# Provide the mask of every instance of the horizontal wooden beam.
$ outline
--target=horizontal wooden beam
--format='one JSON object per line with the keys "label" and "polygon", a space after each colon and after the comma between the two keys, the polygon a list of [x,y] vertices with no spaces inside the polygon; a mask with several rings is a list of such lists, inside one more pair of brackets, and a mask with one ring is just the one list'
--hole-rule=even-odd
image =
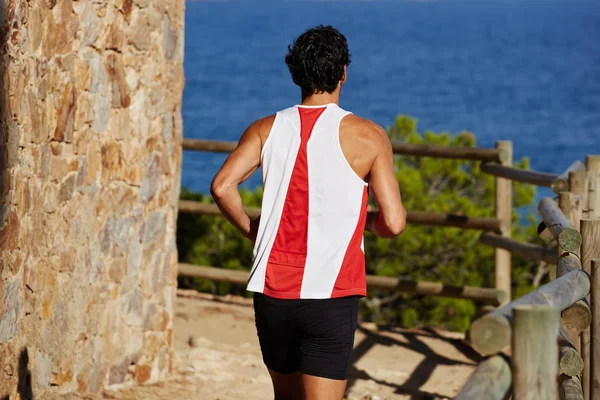
{"label": "horizontal wooden beam", "polygon": [[533,260],[544,261],[550,264],[556,264],[557,262],[556,251],[552,249],[536,245],[523,242],[509,238],[503,237],[497,234],[485,232],[480,237],[480,242],[493,247],[505,249],[511,253]]}
{"label": "horizontal wooden beam", "polygon": [[[476,217],[471,217],[456,215],[449,215],[418,211],[410,211],[407,216],[407,222],[411,224],[424,225],[455,227],[466,229],[476,229],[488,231],[498,231],[500,227],[500,221],[494,218]],[[216,204],[204,203],[186,200],[180,200],[179,205],[179,212],[206,215],[222,215]],[[255,218],[260,215],[260,208],[244,208],[249,217]]]}
{"label": "horizontal wooden beam", "polygon": [[220,141],[197,139],[183,139],[182,146],[183,150],[200,151],[212,152],[227,153],[231,153],[237,146],[237,142],[229,141]]}
{"label": "horizontal wooden beam", "polygon": [[[428,295],[446,297],[457,298],[497,305],[501,304],[506,298],[506,294],[502,291],[496,289],[472,287],[467,286],[461,287],[445,285],[437,282],[419,281],[408,281],[390,277],[367,275],[367,287],[370,289],[379,289],[424,295]],[[178,275],[232,283],[246,285],[248,278],[248,272],[241,270],[234,270],[181,263],[178,266]]]}
{"label": "horizontal wooden beam", "polygon": [[496,355],[479,363],[477,367],[454,400],[502,400],[506,399],[511,387],[512,377],[510,362],[505,355]]}
{"label": "horizontal wooden beam", "polygon": [[[399,154],[411,156],[432,157],[454,159],[460,159],[482,161],[496,161],[501,162],[509,156],[503,152],[496,149],[486,148],[455,147],[424,144],[392,143],[392,147],[394,154]],[[221,141],[194,139],[184,139],[182,145],[183,150],[218,152],[228,153],[233,151],[236,147],[238,143],[231,141]]]}
{"label": "horizontal wooden beam", "polygon": [[469,339],[473,348],[483,355],[490,355],[498,352],[510,344],[511,334],[510,317],[515,306],[526,304],[538,304],[551,306],[560,312],[586,296],[590,290],[590,277],[583,271],[571,271],[516,300],[487,314],[473,322],[469,330]]}
{"label": "horizontal wooden beam", "polygon": [[559,193],[557,192],[568,190],[568,180],[555,174],[535,171],[525,170],[494,163],[483,163],[480,168],[482,172],[514,181],[527,184],[531,184],[539,186],[552,188],[554,192]]}
{"label": "horizontal wooden beam", "polygon": [[424,144],[393,143],[392,147],[394,154],[399,154],[411,156],[429,157],[455,159],[473,160],[480,161],[494,161],[501,162],[507,160],[508,154],[496,149],[486,148],[455,147]]}
{"label": "horizontal wooden beam", "polygon": [[570,252],[577,252],[582,244],[582,237],[578,230],[573,226],[569,220],[560,209],[557,203],[552,198],[543,198],[538,205],[538,210],[545,224],[555,237],[560,247],[564,250]]}
{"label": "horizontal wooden beam", "polygon": [[[216,204],[212,203],[203,203],[195,201],[185,200],[180,200],[178,204],[179,212],[184,213],[204,215],[217,216],[221,216],[222,214],[220,210]],[[252,207],[245,207],[244,209],[247,215],[251,218],[256,218],[260,216],[261,212],[260,208]]]}

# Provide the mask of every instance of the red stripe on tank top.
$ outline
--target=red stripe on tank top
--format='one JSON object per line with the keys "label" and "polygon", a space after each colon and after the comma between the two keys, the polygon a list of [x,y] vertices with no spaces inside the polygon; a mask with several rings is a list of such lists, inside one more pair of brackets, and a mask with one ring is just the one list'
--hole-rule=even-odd
{"label": "red stripe on tank top", "polygon": [[300,298],[300,294],[307,254],[308,225],[309,209],[309,186],[308,182],[309,174],[307,156],[307,145],[312,133],[315,123],[326,108],[299,108],[300,126],[300,135],[301,141],[289,183],[279,226],[267,263],[264,290],[264,294],[272,297],[288,299]]}
{"label": "red stripe on tank top", "polygon": [[367,213],[368,189],[365,185],[361,205],[361,210],[356,228],[350,241],[347,249],[331,295],[332,298],[356,295],[366,296],[366,269],[364,252],[361,248],[363,239]]}

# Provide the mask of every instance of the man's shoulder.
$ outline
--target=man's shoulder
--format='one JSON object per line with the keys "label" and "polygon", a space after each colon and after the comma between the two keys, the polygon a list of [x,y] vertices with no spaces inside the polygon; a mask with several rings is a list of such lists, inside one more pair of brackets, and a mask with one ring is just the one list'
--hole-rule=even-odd
{"label": "man's shoulder", "polygon": [[267,135],[271,129],[274,123],[277,114],[273,114],[268,116],[260,118],[256,120],[251,124],[249,128],[258,132],[262,132],[267,131]]}
{"label": "man's shoulder", "polygon": [[349,114],[343,118],[339,129],[351,133],[355,137],[359,137],[365,139],[378,141],[383,138],[387,138],[387,134],[381,126],[370,120],[353,114]]}

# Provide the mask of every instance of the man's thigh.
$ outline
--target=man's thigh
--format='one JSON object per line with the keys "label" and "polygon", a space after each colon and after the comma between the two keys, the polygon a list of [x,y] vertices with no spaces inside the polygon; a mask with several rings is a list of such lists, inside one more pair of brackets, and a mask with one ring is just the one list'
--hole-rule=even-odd
{"label": "man's thigh", "polygon": [[[336,393],[340,391],[342,397],[351,365],[355,331],[357,326],[358,298],[340,298],[314,302],[297,313],[299,321],[295,321],[300,331],[300,371],[303,375],[307,396],[312,389],[319,390],[321,389],[328,393]],[[318,399],[327,397],[306,397]],[[338,397],[328,397],[333,399]]]}
{"label": "man's thigh", "polygon": [[275,400],[302,400],[304,399],[301,374],[298,372],[290,374],[281,374],[270,369],[269,372],[273,383]]}
{"label": "man's thigh", "polygon": [[341,380],[331,379],[302,374],[302,383],[304,390],[304,400],[342,400],[346,389],[347,380]]}

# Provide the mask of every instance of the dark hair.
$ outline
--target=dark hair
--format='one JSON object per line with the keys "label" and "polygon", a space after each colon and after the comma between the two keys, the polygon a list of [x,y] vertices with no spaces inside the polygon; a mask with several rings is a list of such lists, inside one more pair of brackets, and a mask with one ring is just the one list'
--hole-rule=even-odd
{"label": "dark hair", "polygon": [[346,38],[336,29],[330,26],[319,25],[306,31],[296,39],[292,45],[288,47],[288,51],[285,60],[295,84],[301,87],[303,99],[315,93],[332,92],[337,88],[339,81],[343,78],[344,67],[350,64],[351,55],[349,51]]}

